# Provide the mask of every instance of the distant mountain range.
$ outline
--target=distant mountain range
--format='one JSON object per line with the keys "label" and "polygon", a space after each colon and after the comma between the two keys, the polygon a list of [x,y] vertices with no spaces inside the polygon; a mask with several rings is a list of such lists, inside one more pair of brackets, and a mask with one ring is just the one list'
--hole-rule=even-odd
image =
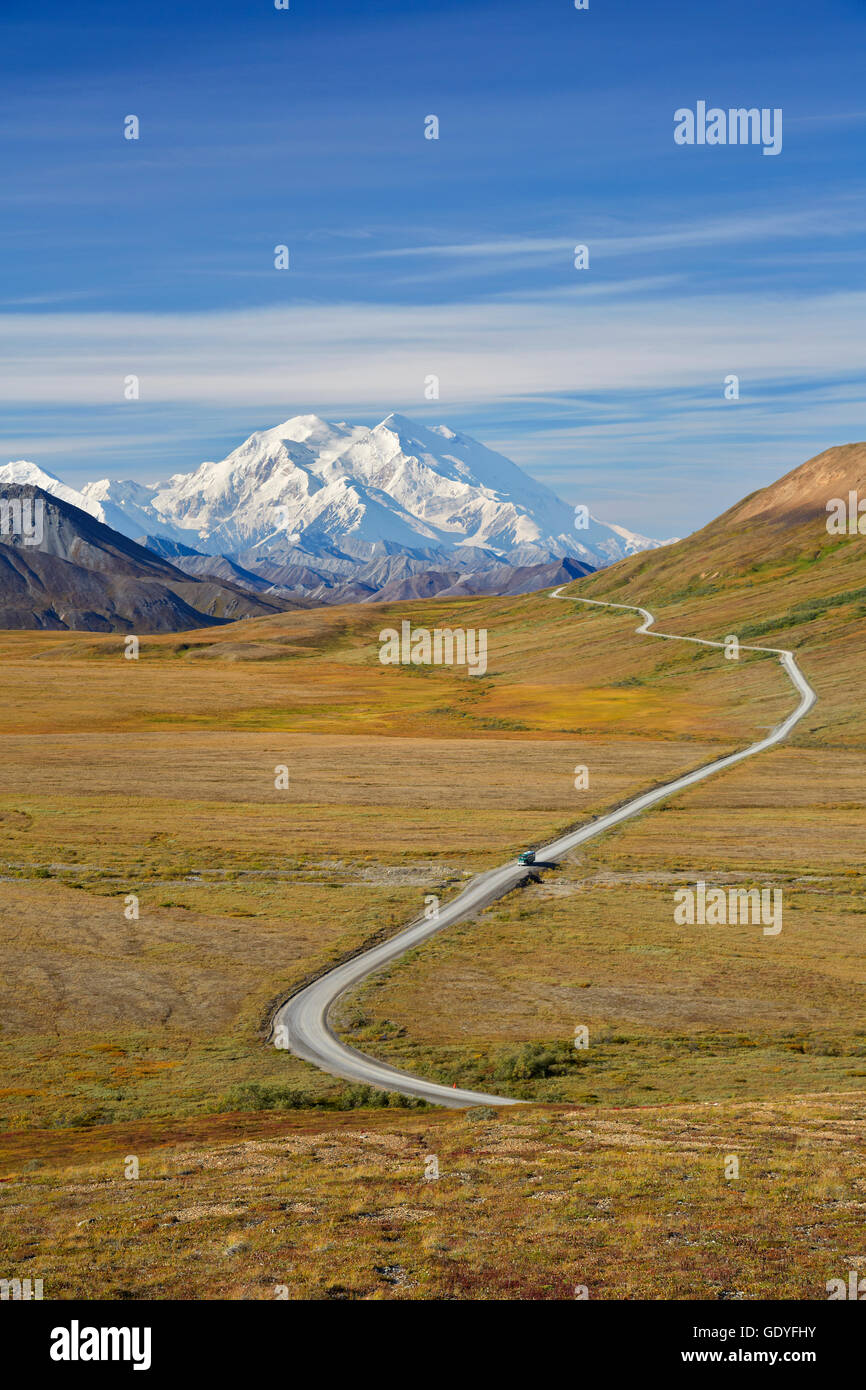
{"label": "distant mountain range", "polygon": [[28,485],[5,483],[0,491],[6,510],[16,502],[29,509],[42,505],[37,544],[5,531],[0,540],[0,629],[40,628],[143,633],[200,628],[247,617],[274,615],[296,606],[275,596],[259,596],[237,584],[190,576],[150,550],[119,534],[63,499]]}
{"label": "distant mountain range", "polygon": [[[836,564],[851,593],[820,600],[824,607],[846,600],[862,603],[862,587],[858,587],[863,498],[866,494],[866,444],[854,444],[828,449],[773,484],[748,496],[702,530],[644,556],[636,553],[596,572],[585,561],[568,555],[519,564],[520,546],[503,554],[476,544],[385,549],[365,559],[344,547],[323,543],[315,555],[308,536],[281,555],[277,536],[272,549],[254,544],[233,553],[210,554],[164,534],[146,532],[137,540],[109,526],[91,513],[96,504],[87,488],[78,493],[27,462],[0,469],[0,628],[42,628],[137,632],[180,631],[321,605],[396,602],[419,599],[524,594],[593,574],[589,592],[606,598],[640,592],[648,574],[656,600],[724,593],[729,577],[744,572],[763,576],[752,597],[758,607],[775,602],[784,613],[783,595],[773,599],[771,582],[798,583],[804,570]],[[848,525],[840,534],[828,526],[828,507],[844,508]],[[809,620],[816,604],[800,602],[781,625]],[[238,467],[206,464],[192,478],[215,469],[226,483]],[[22,524],[38,505],[40,526]],[[37,476],[51,483],[50,490],[36,485]],[[11,481],[13,471],[31,481]],[[154,489],[145,489],[152,510]],[[70,498],[88,501],[87,510]],[[122,516],[127,528],[138,522]]]}
{"label": "distant mountain range", "polygon": [[[212,620],[253,614],[236,612],[238,593],[276,607],[526,592],[565,581],[662,543],[585,515],[576,527],[574,510],[502,455],[444,425],[425,427],[393,413],[375,427],[327,422],[314,415],[297,416],[276,427],[252,435],[225,459],[155,484],[102,479],[75,490],[32,462],[22,460],[0,467],[0,496],[16,486],[38,490],[84,513],[115,535],[114,555],[123,552],[122,538],[160,558],[171,572],[169,587],[177,599],[177,575],[214,588],[208,600],[200,588],[183,600]],[[94,609],[94,621],[114,622],[108,597]],[[50,524],[70,526],[69,514],[54,509]],[[190,614],[177,610],[177,622],[185,627]]]}

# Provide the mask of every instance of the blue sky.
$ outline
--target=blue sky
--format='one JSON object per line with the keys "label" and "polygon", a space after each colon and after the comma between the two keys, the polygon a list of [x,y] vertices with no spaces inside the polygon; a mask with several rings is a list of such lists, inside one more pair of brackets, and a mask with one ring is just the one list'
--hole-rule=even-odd
{"label": "blue sky", "polygon": [[[570,501],[650,535],[682,534],[826,446],[864,437],[864,189],[866,0],[731,0],[726,6],[595,0],[582,12],[570,0],[348,3],[293,0],[287,12],[264,0],[132,4],[5,0],[0,21],[0,248],[0,462],[28,457],[74,484],[105,475],[153,480],[223,455],[252,431],[301,412],[373,423],[392,410],[463,429],[508,454]],[[674,110],[707,104],[783,109],[783,152],[769,158],[757,147],[682,147],[673,143]],[[290,270],[273,268],[275,245],[290,247]],[[123,379],[139,376],[140,400],[124,401]],[[127,114],[141,120],[139,141],[122,138]],[[574,269],[575,244],[590,246],[590,268]],[[740,400],[724,400],[727,375],[740,376]],[[440,118],[440,140],[424,139],[425,116]],[[440,400],[425,400],[425,379],[439,376]]]}

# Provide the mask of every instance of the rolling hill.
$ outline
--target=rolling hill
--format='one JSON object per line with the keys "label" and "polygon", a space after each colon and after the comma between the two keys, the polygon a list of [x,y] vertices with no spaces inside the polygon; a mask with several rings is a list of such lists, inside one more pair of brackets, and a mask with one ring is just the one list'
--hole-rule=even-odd
{"label": "rolling hill", "polygon": [[285,611],[291,606],[281,598],[260,599],[248,589],[217,578],[189,576],[153,552],[114,531],[78,507],[31,484],[6,484],[3,491],[3,506],[43,507],[41,534],[32,544],[8,529],[0,539],[0,626],[7,629],[32,628],[141,632],[179,631],[226,623],[243,617],[267,615]]}

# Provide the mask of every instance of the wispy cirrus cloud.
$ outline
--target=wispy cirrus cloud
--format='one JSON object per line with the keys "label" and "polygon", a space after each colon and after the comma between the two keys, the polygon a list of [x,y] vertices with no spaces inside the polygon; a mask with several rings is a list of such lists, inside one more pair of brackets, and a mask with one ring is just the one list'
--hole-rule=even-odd
{"label": "wispy cirrus cloud", "polygon": [[816,237],[836,239],[861,232],[863,223],[862,198],[841,197],[829,206],[770,211],[751,215],[725,216],[676,224],[624,235],[599,225],[590,217],[584,227],[575,219],[572,236],[544,237],[520,237],[398,246],[360,253],[358,259],[388,259],[425,258],[466,260],[544,258],[569,252],[577,241],[591,242],[593,253],[606,258],[732,245],[745,246],[763,242]]}
{"label": "wispy cirrus cloud", "polygon": [[139,377],[141,402],[234,403],[263,409],[280,402],[306,408],[311,401],[341,410],[424,403],[427,377],[438,376],[442,405],[497,402],[596,391],[621,391],[699,387],[717,395],[723,376],[733,371],[747,384],[834,381],[866,370],[866,292],[789,296],[753,293],[694,295],[687,290],[592,298],[577,287],[552,295],[520,295],[470,303],[406,305],[314,304],[213,313],[72,313],[0,314],[0,400],[11,405],[112,404],[122,401],[125,376]]}

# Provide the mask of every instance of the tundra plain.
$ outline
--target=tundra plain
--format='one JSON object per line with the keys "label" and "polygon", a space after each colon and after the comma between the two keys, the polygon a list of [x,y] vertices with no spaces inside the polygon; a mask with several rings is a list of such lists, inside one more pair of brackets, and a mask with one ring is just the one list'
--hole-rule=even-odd
{"label": "tundra plain", "polygon": [[[863,773],[866,574],[860,546],[797,519],[768,560],[743,520],[703,539],[638,557],[569,587],[569,593],[648,605],[663,631],[791,646],[820,699],[789,744],[718,776],[610,834],[475,919],[432,940],[341,1002],[340,1025],[354,1044],[441,1080],[497,1087],[533,1103],[524,1110],[467,1116],[420,1110],[321,1074],[264,1043],[270,1008],[303,981],[419,914],[428,895],[447,896],[467,877],[662,780],[756,739],[790,710],[794,694],[772,655],[721,653],[635,636],[636,614],[595,611],[540,595],[302,611],[190,633],[142,638],[139,661],[127,661],[117,635],[0,633],[4,783],[0,803],[0,893],[4,960],[0,1016],[0,1148],[6,1273],[46,1278],[46,1297],[273,1297],[276,1284],[298,1297],[561,1297],[584,1283],[599,1297],[821,1297],[825,1281],[866,1263],[862,1242],[866,1028],[862,1016],[866,780]],[[401,622],[487,628],[490,659],[483,678],[446,668],[385,668],[378,660],[377,632]],[[676,926],[672,891],[695,882],[783,889],[784,927],[773,939],[754,926]],[[424,1181],[426,1154],[438,1154],[442,1178]],[[740,1179],[723,1176],[729,1155],[740,1156]],[[139,1157],[139,1179],[123,1176],[127,1156]],[[588,1028],[589,1048],[574,1048],[575,1027]]]}

